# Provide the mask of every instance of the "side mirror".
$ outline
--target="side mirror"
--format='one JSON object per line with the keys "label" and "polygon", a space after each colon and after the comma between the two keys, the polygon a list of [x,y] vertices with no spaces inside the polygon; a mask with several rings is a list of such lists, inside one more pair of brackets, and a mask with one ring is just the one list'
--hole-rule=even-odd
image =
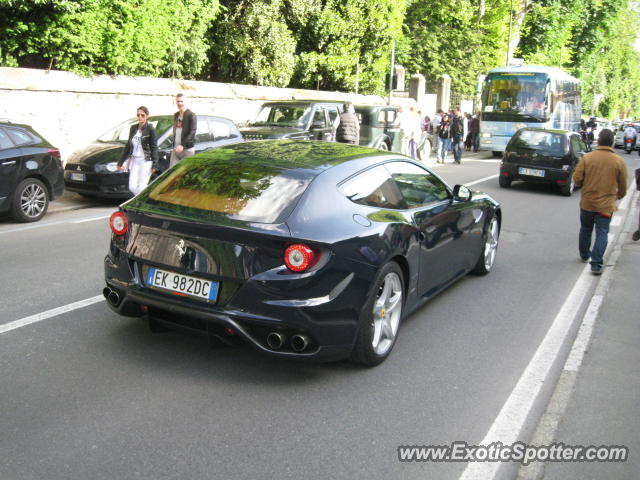
{"label": "side mirror", "polygon": [[457,184],[453,189],[453,197],[455,201],[463,202],[467,202],[471,200],[472,196],[471,190],[467,187],[463,185]]}

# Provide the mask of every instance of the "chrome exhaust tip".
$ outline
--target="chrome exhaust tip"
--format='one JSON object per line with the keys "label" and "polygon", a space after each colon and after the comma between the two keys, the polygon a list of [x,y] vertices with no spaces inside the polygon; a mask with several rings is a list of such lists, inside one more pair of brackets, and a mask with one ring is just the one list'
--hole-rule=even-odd
{"label": "chrome exhaust tip", "polygon": [[270,349],[276,350],[280,349],[283,345],[285,341],[285,337],[283,334],[276,332],[272,332],[268,334],[266,341]]}
{"label": "chrome exhaust tip", "polygon": [[107,299],[108,301],[109,294],[110,294],[112,290],[108,287],[104,287],[106,288],[103,288],[102,293],[106,300]]}
{"label": "chrome exhaust tip", "polygon": [[109,292],[106,298],[110,304],[116,307],[119,305],[120,301],[120,297],[119,295],[115,290],[109,289]]}
{"label": "chrome exhaust tip", "polygon": [[291,337],[291,347],[294,351],[298,352],[302,352],[308,347],[309,343],[309,339],[306,335],[296,334]]}

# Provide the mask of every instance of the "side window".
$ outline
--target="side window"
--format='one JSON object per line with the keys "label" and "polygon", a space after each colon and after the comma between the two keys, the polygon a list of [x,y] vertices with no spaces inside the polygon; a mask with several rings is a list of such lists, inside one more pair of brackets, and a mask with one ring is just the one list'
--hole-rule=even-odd
{"label": "side window", "polygon": [[14,147],[13,143],[10,139],[7,133],[2,129],[0,129],[0,149],[6,149]]}
{"label": "side window", "polygon": [[23,130],[15,128],[7,128],[6,131],[15,144],[18,146],[29,144],[34,142],[34,140],[29,133]]}
{"label": "side window", "polygon": [[206,142],[213,140],[209,131],[209,124],[207,119],[198,117],[197,123],[197,127],[195,139],[195,143]]}
{"label": "side window", "polygon": [[327,124],[326,123],[325,113],[324,109],[320,108],[317,108],[314,114],[313,120],[312,123],[312,128],[326,128]]}
{"label": "side window", "polygon": [[212,120],[210,124],[212,128],[214,138],[216,141],[223,140],[231,138],[231,130],[228,124],[220,121]]}
{"label": "side window", "polygon": [[445,200],[449,198],[449,192],[446,184],[429,172],[413,164],[406,162],[393,162],[384,164],[402,194],[408,208],[414,208]]}
{"label": "side window", "polygon": [[571,136],[571,141],[570,139],[572,154],[577,156],[579,152],[584,151],[586,150],[581,149],[582,146],[580,141],[577,137],[573,136]]}
{"label": "side window", "polygon": [[337,107],[326,107],[329,119],[329,121],[330,125],[334,125],[339,114],[337,110]]}
{"label": "side window", "polygon": [[355,176],[339,186],[339,190],[348,198],[355,203],[368,206],[393,209],[406,209],[407,207],[397,186],[384,166],[378,166],[365,171]]}

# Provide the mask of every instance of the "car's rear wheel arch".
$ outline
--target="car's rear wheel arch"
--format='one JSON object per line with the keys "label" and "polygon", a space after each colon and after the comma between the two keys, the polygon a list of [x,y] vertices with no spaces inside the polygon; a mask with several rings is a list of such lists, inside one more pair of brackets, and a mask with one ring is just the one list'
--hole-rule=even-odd
{"label": "car's rear wheel arch", "polygon": [[48,178],[42,175],[35,173],[31,173],[33,174],[26,175],[21,181],[31,178],[36,179],[43,183],[46,189],[47,195],[48,200],[52,200],[53,191],[53,187],[50,182]]}
{"label": "car's rear wheel arch", "polygon": [[396,255],[395,257],[389,259],[388,261],[397,263],[401,270],[403,275],[405,300],[406,301],[409,283],[410,273],[410,268],[408,262],[404,256],[400,255]]}

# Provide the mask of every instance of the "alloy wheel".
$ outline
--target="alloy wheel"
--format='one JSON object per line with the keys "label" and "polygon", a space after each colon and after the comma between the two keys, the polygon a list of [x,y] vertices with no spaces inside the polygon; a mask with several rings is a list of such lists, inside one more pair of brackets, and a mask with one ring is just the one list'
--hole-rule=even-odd
{"label": "alloy wheel", "polygon": [[487,232],[484,250],[484,262],[485,268],[488,272],[491,269],[496,257],[498,245],[499,229],[498,221],[496,217],[493,217],[487,231]]}
{"label": "alloy wheel", "polygon": [[40,216],[46,207],[47,199],[47,194],[40,184],[36,183],[30,183],[22,190],[20,197],[20,208],[28,218],[34,218]]}
{"label": "alloy wheel", "polygon": [[381,355],[386,354],[393,345],[398,329],[400,321],[403,301],[403,296],[402,283],[399,276],[396,272],[390,272],[385,277],[379,289],[376,300],[373,307],[373,324],[372,347],[376,354]]}

